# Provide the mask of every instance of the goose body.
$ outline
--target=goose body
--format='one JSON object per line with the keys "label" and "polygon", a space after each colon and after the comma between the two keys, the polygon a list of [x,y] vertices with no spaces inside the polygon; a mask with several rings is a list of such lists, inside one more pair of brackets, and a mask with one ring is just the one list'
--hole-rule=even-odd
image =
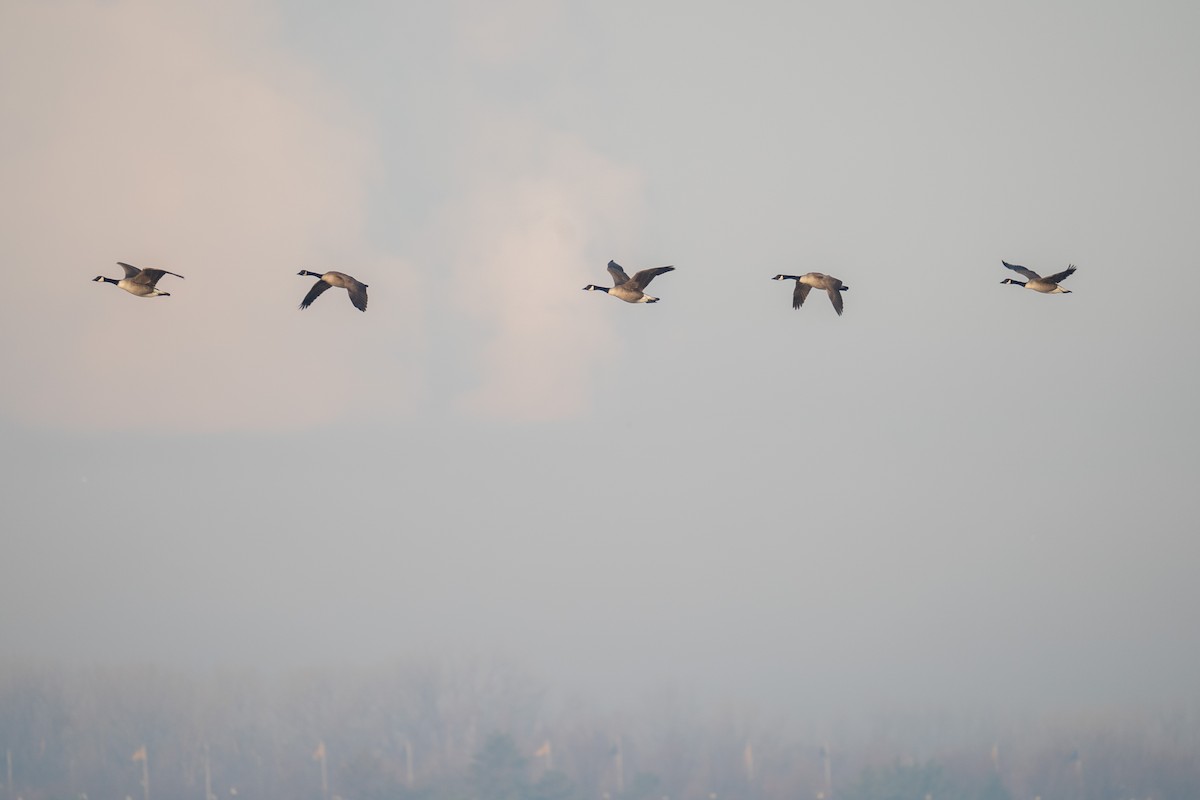
{"label": "goose body", "polygon": [[1044,278],[1037,273],[1022,266],[1001,262],[1007,268],[1017,272],[1028,279],[1023,282],[1008,277],[1000,283],[1021,286],[1042,293],[1071,293],[1071,291],[1062,287],[1060,283],[1076,271],[1075,265],[1069,265],[1067,269]]}
{"label": "goose body", "polygon": [[658,302],[659,298],[645,294],[644,289],[656,276],[674,270],[674,266],[666,266],[638,271],[630,278],[621,266],[611,259],[607,266],[615,285],[610,288],[590,284],[582,289],[589,291],[600,291],[629,303],[653,303]]}
{"label": "goose body", "polygon": [[124,269],[125,277],[121,279],[108,278],[104,276],[97,276],[92,280],[96,282],[101,281],[115,285],[131,294],[142,297],[170,296],[170,292],[163,292],[156,287],[157,282],[165,275],[171,275],[182,278],[184,277],[166,270],[149,268],[143,269],[121,262],[116,262]]}
{"label": "goose body", "polygon": [[343,288],[347,290],[350,301],[358,310],[365,312],[367,307],[367,285],[344,273],[336,271],[330,271],[323,273],[317,273],[302,269],[297,275],[304,276],[310,276],[318,278],[317,282],[313,285],[300,304],[299,308],[303,310],[313,303],[318,296],[331,287]]}
{"label": "goose body", "polygon": [[843,284],[841,280],[831,276],[815,272],[799,276],[780,274],[776,275],[772,280],[795,280],[796,284],[793,295],[793,309],[800,309],[812,288],[826,291],[838,316],[843,314],[843,300],[840,292],[847,291],[850,287]]}

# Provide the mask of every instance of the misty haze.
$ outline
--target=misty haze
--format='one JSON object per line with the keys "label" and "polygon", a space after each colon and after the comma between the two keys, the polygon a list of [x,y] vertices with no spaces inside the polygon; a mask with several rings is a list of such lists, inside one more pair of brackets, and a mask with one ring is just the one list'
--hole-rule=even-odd
{"label": "misty haze", "polygon": [[[0,800],[228,798],[243,800],[944,800],[1193,800],[1200,796],[1200,628],[1198,624],[1198,248],[1200,6],[1169,1],[1129,8],[1081,3],[651,4],[557,0],[423,4],[15,2],[0,6],[4,280],[0,359]],[[580,288],[604,282],[610,259],[629,271],[673,265],[650,286],[655,304],[619,303]],[[167,297],[138,297],[92,278],[122,275],[118,262],[171,271]],[[820,288],[795,310],[789,275],[832,274],[849,286],[840,317]],[[369,310],[335,288],[301,312],[312,278],[339,269],[370,287]],[[1076,266],[1060,295],[1007,286],[1004,260],[1049,275]]]}

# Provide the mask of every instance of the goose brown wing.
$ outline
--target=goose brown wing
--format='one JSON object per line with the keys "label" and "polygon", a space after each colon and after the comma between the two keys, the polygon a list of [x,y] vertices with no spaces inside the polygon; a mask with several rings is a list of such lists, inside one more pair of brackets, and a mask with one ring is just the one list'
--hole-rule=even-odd
{"label": "goose brown wing", "polygon": [[300,309],[304,309],[311,305],[315,300],[319,296],[331,286],[323,280],[318,280],[306,295],[300,305]]}
{"label": "goose brown wing", "polygon": [[843,301],[840,289],[840,281],[834,279],[835,283],[830,285],[827,292],[838,315],[841,316],[843,312]]}
{"label": "goose brown wing", "polygon": [[1041,276],[1037,273],[1029,269],[1019,265],[1010,264],[1002,260],[1002,264],[1007,268],[1017,272],[1031,280],[1041,280]]}
{"label": "goose brown wing", "polygon": [[795,289],[793,295],[793,309],[800,309],[812,287],[797,280]]}
{"label": "goose brown wing", "polygon": [[150,286],[154,286],[163,275],[170,274],[177,277],[184,277],[175,273],[160,269],[143,269],[135,277],[131,279],[133,283],[142,284]]}
{"label": "goose brown wing", "polygon": [[612,276],[614,282],[614,286],[620,286],[630,281],[629,277],[621,266],[611,259],[607,266],[608,270]]}
{"label": "goose brown wing", "polygon": [[347,286],[348,295],[353,305],[359,310],[365,312],[367,307],[367,285],[361,283],[352,279],[352,283]]}
{"label": "goose brown wing", "polygon": [[643,290],[656,276],[674,270],[672,265],[638,271],[633,277],[630,286],[639,290]]}
{"label": "goose brown wing", "polygon": [[136,277],[142,270],[132,265],[122,262],[117,262],[117,264],[123,268],[125,275],[124,274],[125,279],[130,279]]}
{"label": "goose brown wing", "polygon": [[1071,275],[1076,271],[1076,267],[1074,265],[1070,265],[1067,269],[1049,276],[1044,279],[1047,282],[1056,284],[1062,281]]}

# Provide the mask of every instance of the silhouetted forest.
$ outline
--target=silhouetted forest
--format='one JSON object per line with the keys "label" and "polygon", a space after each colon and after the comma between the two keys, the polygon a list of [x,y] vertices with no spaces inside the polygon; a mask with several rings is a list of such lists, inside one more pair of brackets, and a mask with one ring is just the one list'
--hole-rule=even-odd
{"label": "silhouetted forest", "polygon": [[669,688],[646,694],[619,711],[597,709],[583,697],[562,697],[512,664],[482,659],[400,662],[378,668],[340,667],[271,674],[231,671],[193,673],[156,667],[70,668],[10,664],[0,669],[0,755],[7,800],[143,798],[143,768],[152,798],[212,798],[316,800],[738,800],[817,798],[845,800],[999,800],[1041,797],[1045,800],[1200,799],[1200,717],[1194,707],[1145,713],[1066,715],[1023,719],[891,714],[852,720],[802,720],[772,710],[706,702]]}

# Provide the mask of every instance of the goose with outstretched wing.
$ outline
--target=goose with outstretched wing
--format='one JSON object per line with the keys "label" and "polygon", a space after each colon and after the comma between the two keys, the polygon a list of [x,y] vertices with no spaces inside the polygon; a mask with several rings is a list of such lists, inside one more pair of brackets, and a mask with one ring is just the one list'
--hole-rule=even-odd
{"label": "goose with outstretched wing", "polygon": [[843,312],[843,301],[841,293],[851,288],[835,277],[816,272],[811,272],[800,276],[781,274],[776,275],[772,280],[795,280],[796,284],[793,294],[793,308],[798,310],[802,306],[810,291],[814,288],[826,291],[836,312],[840,316]]}
{"label": "goose with outstretched wing", "polygon": [[1003,266],[1024,276],[1028,280],[1022,281],[1010,278],[1005,279],[1000,283],[1021,286],[1042,293],[1071,293],[1071,291],[1062,287],[1060,283],[1076,271],[1076,266],[1070,265],[1065,270],[1043,278],[1037,273],[1023,266],[1008,263],[1002,260]]}
{"label": "goose with outstretched wing", "polygon": [[307,309],[323,292],[332,287],[343,288],[347,290],[351,303],[359,310],[365,312],[367,307],[367,285],[344,273],[336,271],[328,271],[324,273],[317,273],[302,269],[297,275],[316,277],[317,281],[305,296],[300,305],[300,310]]}
{"label": "goose with outstretched wing", "polygon": [[182,278],[183,276],[163,269],[149,268],[142,269],[123,262],[116,263],[123,268],[125,276],[121,279],[110,278],[103,276],[97,276],[92,280],[96,282],[101,281],[115,285],[129,293],[141,297],[149,297],[170,296],[170,293],[159,290],[155,284],[165,275],[171,275]]}
{"label": "goose with outstretched wing", "polygon": [[582,288],[587,291],[600,291],[629,303],[652,303],[659,302],[659,298],[645,294],[644,290],[651,281],[657,276],[674,270],[675,266],[666,266],[646,269],[636,272],[631,278],[619,264],[610,260],[607,266],[615,284],[611,288],[590,284]]}

